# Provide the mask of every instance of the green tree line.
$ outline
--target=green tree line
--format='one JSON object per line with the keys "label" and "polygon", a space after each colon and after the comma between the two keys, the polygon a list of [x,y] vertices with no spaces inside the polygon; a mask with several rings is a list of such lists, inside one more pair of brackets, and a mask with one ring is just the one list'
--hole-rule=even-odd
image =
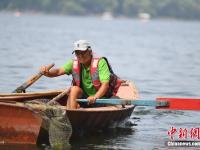
{"label": "green tree line", "polygon": [[55,13],[71,15],[99,15],[105,12],[111,12],[115,17],[119,16],[136,17],[140,13],[146,13],[150,14],[153,18],[160,17],[176,18],[185,19],[200,19],[200,0],[0,0],[0,10],[13,11],[37,11],[48,13]]}

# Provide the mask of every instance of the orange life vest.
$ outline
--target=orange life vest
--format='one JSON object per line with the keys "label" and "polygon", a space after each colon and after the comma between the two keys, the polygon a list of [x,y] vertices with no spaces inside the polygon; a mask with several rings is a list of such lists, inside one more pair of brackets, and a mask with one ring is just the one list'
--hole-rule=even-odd
{"label": "orange life vest", "polygon": [[[122,81],[119,79],[117,75],[115,75],[107,59],[108,58],[102,57],[104,59],[105,59],[108,65],[110,71],[110,75],[109,88],[106,94],[104,95],[107,97],[115,96],[116,95],[118,90],[120,86]],[[101,58],[92,58],[91,64],[90,67],[90,74],[94,88],[98,91],[101,85],[101,83],[99,77],[98,65],[99,61]],[[78,60],[74,60],[73,63],[72,75],[73,79],[73,85],[79,86],[80,88],[81,84],[81,65],[79,61]]]}

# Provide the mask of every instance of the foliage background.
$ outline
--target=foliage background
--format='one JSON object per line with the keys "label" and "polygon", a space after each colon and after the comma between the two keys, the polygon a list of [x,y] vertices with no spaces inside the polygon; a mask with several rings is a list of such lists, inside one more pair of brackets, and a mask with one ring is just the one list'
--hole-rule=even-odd
{"label": "foliage background", "polygon": [[200,20],[200,0],[0,0],[0,11],[23,11],[36,12],[53,13],[71,15],[100,15],[105,12],[109,12],[116,17],[137,17],[139,13],[146,13],[150,14],[154,18],[168,18],[187,19],[191,19]]}

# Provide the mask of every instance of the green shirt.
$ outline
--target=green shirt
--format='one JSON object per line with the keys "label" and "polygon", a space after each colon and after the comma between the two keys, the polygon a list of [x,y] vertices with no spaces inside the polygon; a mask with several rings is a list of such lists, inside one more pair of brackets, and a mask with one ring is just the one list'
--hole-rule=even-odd
{"label": "green shirt", "polygon": [[[84,91],[85,93],[86,91],[86,94],[90,96],[95,95],[96,91],[96,90],[93,85],[91,78],[90,71],[90,67],[86,68],[83,65],[82,70],[82,87]],[[98,64],[99,78],[101,83],[105,82],[109,82],[110,78],[110,72],[108,66],[108,65],[105,59],[100,59]],[[73,60],[70,60],[62,66],[64,69],[67,75],[71,74],[73,67]]]}

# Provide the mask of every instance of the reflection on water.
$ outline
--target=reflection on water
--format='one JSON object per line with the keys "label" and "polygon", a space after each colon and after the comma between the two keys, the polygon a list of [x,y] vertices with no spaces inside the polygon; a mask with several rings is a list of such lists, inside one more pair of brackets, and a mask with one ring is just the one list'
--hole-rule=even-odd
{"label": "reflection on water", "polygon": [[[98,55],[107,56],[115,71],[120,77],[134,81],[138,88],[142,99],[154,99],[157,97],[199,97],[200,82],[199,73],[200,57],[199,48],[200,22],[168,21],[164,21],[156,20],[145,23],[135,20],[122,19],[106,21],[96,18],[89,18],[43,15],[32,15],[24,14],[17,18],[11,14],[0,13],[1,22],[0,25],[0,62],[1,66],[0,75],[0,92],[10,92],[30,77],[38,72],[38,67],[55,62],[57,68],[65,63],[69,58],[73,58],[72,51],[72,44],[75,40],[84,39],[91,41],[93,48]],[[168,139],[167,131],[173,126],[177,128],[186,128],[199,127],[199,112],[187,111],[163,111],[148,107],[138,107],[132,115],[129,123],[134,125],[124,128],[93,135],[81,137],[71,141],[72,148],[76,149],[80,148],[85,149],[168,149],[164,144]],[[51,79],[43,77],[28,89],[28,91],[37,91],[51,89],[58,89],[68,87],[71,83],[71,77],[65,76]],[[15,146],[10,149],[19,149]]]}
{"label": "reflection on water", "polygon": [[[81,147],[81,148],[90,149],[114,149],[118,148],[119,149],[123,148],[126,144],[124,141],[131,135],[134,135],[134,129],[132,128],[126,127],[128,128],[113,128],[102,132],[102,131],[97,132],[90,135],[89,134],[83,137],[73,137],[71,141],[72,141],[73,149],[77,149]],[[127,147],[126,147],[127,149],[129,148]],[[114,140],[109,140],[112,139]],[[76,142],[79,141],[78,143]]]}
{"label": "reflection on water", "polygon": [[0,149],[3,150],[39,150],[39,148],[35,145],[21,145],[23,144],[19,145],[21,144],[17,145],[13,144],[14,145],[0,145]]}

